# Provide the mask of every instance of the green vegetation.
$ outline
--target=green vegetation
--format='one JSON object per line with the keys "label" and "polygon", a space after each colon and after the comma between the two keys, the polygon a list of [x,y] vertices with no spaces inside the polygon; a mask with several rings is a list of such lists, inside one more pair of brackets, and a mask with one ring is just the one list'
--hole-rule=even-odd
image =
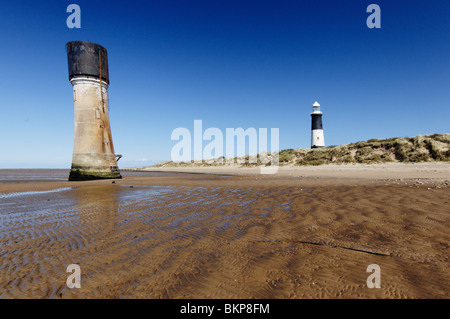
{"label": "green vegetation", "polygon": [[84,181],[88,180],[107,179],[120,179],[122,178],[119,172],[120,171],[106,172],[94,172],[88,171],[81,169],[72,167],[72,168],[69,175],[69,181]]}
{"label": "green vegetation", "polygon": [[[362,163],[411,162],[442,161],[450,161],[450,134],[435,134],[431,135],[421,135],[411,138],[405,138],[373,139],[349,144],[312,149],[287,149],[279,152],[279,166],[290,165],[302,166],[305,165],[318,165],[334,163],[338,164],[353,163]],[[197,161],[192,161],[187,163],[173,162],[172,161],[156,164],[156,167],[218,166],[229,165],[235,165],[237,164],[224,163],[225,158],[221,157],[217,162]],[[249,156],[241,157],[242,166],[250,167],[262,165],[271,165],[265,161],[261,161],[259,154],[257,163],[250,163]],[[238,158],[234,158],[234,163],[237,163]],[[273,154],[265,154],[270,158]]]}

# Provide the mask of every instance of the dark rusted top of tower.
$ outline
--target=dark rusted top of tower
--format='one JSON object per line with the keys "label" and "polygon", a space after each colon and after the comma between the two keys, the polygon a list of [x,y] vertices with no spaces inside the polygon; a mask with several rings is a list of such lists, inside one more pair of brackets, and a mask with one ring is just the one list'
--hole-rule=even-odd
{"label": "dark rusted top of tower", "polygon": [[66,43],[68,62],[69,76],[69,80],[78,76],[90,76],[100,78],[100,73],[102,80],[109,84],[109,78],[107,54],[107,50],[100,45],[92,42],[84,41],[74,41]]}

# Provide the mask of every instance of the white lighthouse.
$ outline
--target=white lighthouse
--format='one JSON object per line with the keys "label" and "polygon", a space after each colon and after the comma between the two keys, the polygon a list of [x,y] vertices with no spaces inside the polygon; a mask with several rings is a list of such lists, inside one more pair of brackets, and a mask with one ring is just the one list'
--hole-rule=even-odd
{"label": "white lighthouse", "polygon": [[311,148],[315,148],[324,147],[325,145],[324,140],[324,136],[322,122],[322,113],[320,110],[320,104],[316,101],[313,105],[313,111],[311,114],[312,123],[311,132]]}

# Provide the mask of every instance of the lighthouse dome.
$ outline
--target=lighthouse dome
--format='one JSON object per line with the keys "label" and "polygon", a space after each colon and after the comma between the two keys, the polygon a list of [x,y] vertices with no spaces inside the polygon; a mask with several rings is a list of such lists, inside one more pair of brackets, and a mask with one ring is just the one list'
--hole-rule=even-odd
{"label": "lighthouse dome", "polygon": [[320,104],[316,101],[313,105],[313,107],[320,107]]}

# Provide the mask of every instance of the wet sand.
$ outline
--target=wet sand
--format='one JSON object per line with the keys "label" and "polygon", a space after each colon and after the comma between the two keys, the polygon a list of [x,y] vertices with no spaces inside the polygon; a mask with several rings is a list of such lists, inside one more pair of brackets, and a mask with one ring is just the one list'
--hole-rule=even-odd
{"label": "wet sand", "polygon": [[[123,180],[109,181],[68,182],[63,179],[67,171],[42,171],[41,175],[31,171],[28,176],[21,170],[0,170],[0,298],[449,298],[450,274],[448,270],[450,211],[449,163],[434,165],[374,167],[284,169],[275,175],[258,175],[255,171],[198,169],[194,173],[206,172],[210,174],[124,172]],[[68,264],[78,264],[81,269],[81,289],[69,289],[66,285]],[[366,284],[369,264],[378,264],[381,270],[381,289],[369,289]]]}

